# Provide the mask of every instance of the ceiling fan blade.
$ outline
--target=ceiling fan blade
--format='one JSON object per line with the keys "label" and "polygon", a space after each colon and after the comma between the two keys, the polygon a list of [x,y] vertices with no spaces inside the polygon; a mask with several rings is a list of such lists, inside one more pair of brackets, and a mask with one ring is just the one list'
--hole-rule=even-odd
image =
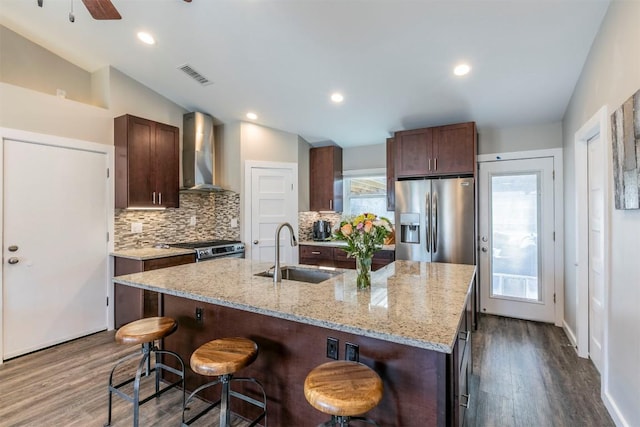
{"label": "ceiling fan blade", "polygon": [[110,0],[82,0],[83,3],[88,10],[92,17],[97,20],[108,20],[121,19],[121,16],[115,7]]}

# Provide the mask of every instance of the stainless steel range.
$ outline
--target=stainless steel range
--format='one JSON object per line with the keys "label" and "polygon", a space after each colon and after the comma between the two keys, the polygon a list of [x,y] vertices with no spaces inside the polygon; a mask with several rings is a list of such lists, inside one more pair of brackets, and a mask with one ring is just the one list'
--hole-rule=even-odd
{"label": "stainless steel range", "polygon": [[189,242],[175,243],[169,244],[169,246],[187,249],[193,249],[196,254],[196,262],[206,261],[226,257],[244,258],[245,246],[242,242],[234,240],[211,240],[213,241]]}

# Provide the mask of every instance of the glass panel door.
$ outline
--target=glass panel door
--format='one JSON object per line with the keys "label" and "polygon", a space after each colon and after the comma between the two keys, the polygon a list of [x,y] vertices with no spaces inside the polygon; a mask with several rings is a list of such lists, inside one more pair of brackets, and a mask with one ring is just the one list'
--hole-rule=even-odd
{"label": "glass panel door", "polygon": [[492,248],[491,277],[491,297],[513,298],[541,302],[541,296],[539,274],[539,257],[538,226],[540,215],[540,204],[538,200],[540,193],[540,173],[497,173],[491,176],[491,216],[490,220]]}
{"label": "glass panel door", "polygon": [[549,322],[555,322],[554,229],[553,158],[530,159],[497,161],[481,163],[479,177],[479,216],[480,254],[479,258],[480,282],[480,305],[483,312],[505,316]]}

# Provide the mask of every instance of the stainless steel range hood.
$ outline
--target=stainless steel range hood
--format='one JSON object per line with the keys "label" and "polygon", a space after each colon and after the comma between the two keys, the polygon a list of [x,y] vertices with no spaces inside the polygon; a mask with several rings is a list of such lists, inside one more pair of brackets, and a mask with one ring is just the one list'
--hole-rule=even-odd
{"label": "stainless steel range hood", "polygon": [[182,154],[183,176],[183,186],[182,190],[203,191],[223,191],[222,188],[214,184],[214,168],[215,162],[213,117],[200,112],[193,112],[183,115],[183,150]]}

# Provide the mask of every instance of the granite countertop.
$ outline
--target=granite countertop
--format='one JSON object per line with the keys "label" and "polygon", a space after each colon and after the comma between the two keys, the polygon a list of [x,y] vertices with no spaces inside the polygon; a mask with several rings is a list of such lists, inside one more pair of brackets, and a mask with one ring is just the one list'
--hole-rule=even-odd
{"label": "granite countertop", "polygon": [[[454,264],[396,261],[373,273],[371,290],[358,291],[355,284],[356,270],[344,270],[343,274],[318,284],[314,284],[285,280],[275,286],[271,278],[254,276],[270,267],[269,263],[258,263],[246,259],[224,258],[215,261],[196,263],[116,277],[112,280],[117,283],[299,322],[450,354],[457,338],[457,328],[465,305],[466,295],[475,275],[475,266]],[[317,268],[309,265],[302,268]]]}
{"label": "granite countertop", "polygon": [[147,260],[167,257],[183,255],[195,254],[194,249],[187,249],[168,247],[148,247],[144,248],[128,249],[115,251],[110,254],[115,257],[128,258],[142,261]]}
{"label": "granite countertop", "polygon": [[[315,241],[300,241],[299,244],[302,245],[322,246],[335,247],[346,247],[347,243],[343,241],[328,240],[322,241]],[[386,250],[395,251],[395,244],[388,245],[383,245],[381,249]]]}

